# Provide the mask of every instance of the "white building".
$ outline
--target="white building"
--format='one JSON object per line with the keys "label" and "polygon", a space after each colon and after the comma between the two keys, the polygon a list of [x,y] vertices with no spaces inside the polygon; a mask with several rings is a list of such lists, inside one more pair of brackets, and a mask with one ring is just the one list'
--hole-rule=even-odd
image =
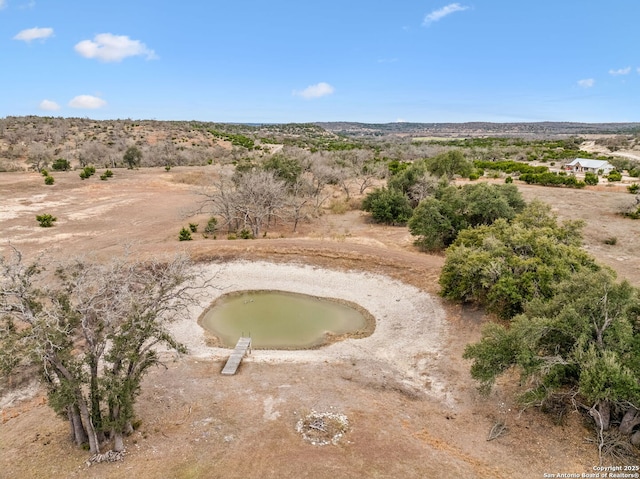
{"label": "white building", "polygon": [[615,167],[605,160],[586,159],[582,158],[577,158],[565,165],[565,169],[577,173],[581,173],[590,172],[598,174],[608,175],[611,171],[615,170]]}

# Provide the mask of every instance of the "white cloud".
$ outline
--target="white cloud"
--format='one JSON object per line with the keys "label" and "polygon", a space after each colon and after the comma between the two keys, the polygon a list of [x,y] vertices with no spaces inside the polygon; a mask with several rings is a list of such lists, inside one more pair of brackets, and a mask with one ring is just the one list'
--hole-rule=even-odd
{"label": "white cloud", "polygon": [[334,87],[329,84],[324,82],[320,82],[320,83],[313,85],[308,86],[308,87],[301,91],[294,90],[292,94],[295,96],[299,96],[308,99],[318,98],[332,94],[335,90]]}
{"label": "white cloud", "polygon": [[622,75],[626,75],[630,73],[631,71],[631,67],[625,67],[627,68],[623,68],[615,70],[613,69],[609,70],[609,74],[613,75],[614,76]]}
{"label": "white cloud", "polygon": [[85,58],[96,59],[105,62],[118,62],[128,57],[135,56],[145,56],[148,60],[157,58],[155,52],[139,41],[130,39],[128,36],[120,35],[115,35],[108,33],[103,33],[95,36],[93,40],[84,40],[75,45],[74,50]]}
{"label": "white cloud", "polygon": [[39,107],[41,110],[50,111],[55,111],[60,109],[60,105],[58,105],[55,101],[51,101],[46,99],[41,102],[40,101]]}
{"label": "white cloud", "polygon": [[590,88],[594,86],[595,82],[596,81],[592,78],[588,78],[590,79],[582,79],[577,82],[580,87],[585,88]]}
{"label": "white cloud", "polygon": [[430,13],[424,18],[423,25],[425,26],[429,25],[434,22],[438,21],[446,16],[456,12],[467,10],[469,7],[461,5],[458,3],[452,3]]}
{"label": "white cloud", "polygon": [[0,0],[0,10],[5,8],[7,4],[6,1],[7,0]]}
{"label": "white cloud", "polygon": [[36,27],[34,28],[26,29],[21,31],[12,38],[15,40],[21,40],[27,42],[38,39],[44,39],[48,38],[52,36],[54,32],[52,28],[40,28]]}
{"label": "white cloud", "polygon": [[69,106],[73,108],[84,109],[97,109],[106,106],[107,102],[101,98],[89,95],[80,95],[75,97],[69,102]]}

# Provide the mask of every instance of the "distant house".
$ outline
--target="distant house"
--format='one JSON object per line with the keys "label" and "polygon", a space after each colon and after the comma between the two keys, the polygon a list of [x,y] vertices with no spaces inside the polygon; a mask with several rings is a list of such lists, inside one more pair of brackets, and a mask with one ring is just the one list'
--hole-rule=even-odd
{"label": "distant house", "polygon": [[586,159],[582,158],[577,158],[565,165],[565,169],[577,173],[582,173],[591,172],[596,174],[601,173],[604,175],[608,175],[611,171],[615,170],[615,167],[605,160]]}

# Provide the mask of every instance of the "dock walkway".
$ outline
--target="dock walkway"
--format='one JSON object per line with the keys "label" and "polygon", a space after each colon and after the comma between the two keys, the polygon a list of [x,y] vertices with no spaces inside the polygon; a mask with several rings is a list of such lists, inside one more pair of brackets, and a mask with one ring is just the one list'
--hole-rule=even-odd
{"label": "dock walkway", "polygon": [[221,373],[223,375],[234,375],[236,372],[240,364],[242,359],[248,351],[251,352],[251,337],[240,337],[235,347],[223,369]]}

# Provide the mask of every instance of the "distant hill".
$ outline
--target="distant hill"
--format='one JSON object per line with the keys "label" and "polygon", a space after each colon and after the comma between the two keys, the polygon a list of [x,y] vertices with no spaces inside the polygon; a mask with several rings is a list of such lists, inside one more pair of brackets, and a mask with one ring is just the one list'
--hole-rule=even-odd
{"label": "distant hill", "polygon": [[400,122],[380,124],[349,122],[317,122],[315,124],[333,133],[350,136],[370,137],[391,136],[441,136],[445,137],[466,136],[496,136],[539,137],[596,134],[631,134],[640,132],[640,123],[594,123],[560,122],[506,123],[475,122],[463,123],[416,123]]}

